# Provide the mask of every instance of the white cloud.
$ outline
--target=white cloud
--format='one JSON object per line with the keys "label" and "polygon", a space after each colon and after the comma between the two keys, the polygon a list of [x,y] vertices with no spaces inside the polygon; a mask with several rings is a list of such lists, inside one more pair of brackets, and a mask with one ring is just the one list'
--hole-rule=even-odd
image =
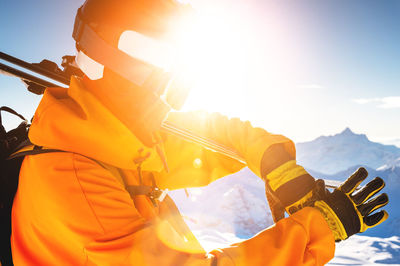
{"label": "white cloud", "polygon": [[321,85],[317,84],[305,84],[297,86],[302,89],[324,89],[325,87]]}
{"label": "white cloud", "polygon": [[400,108],[400,97],[398,96],[394,96],[390,97],[386,97],[382,99],[382,104],[377,107],[386,108]]}
{"label": "white cloud", "polygon": [[359,104],[367,104],[372,102],[376,102],[378,101],[379,103],[379,98],[373,98],[369,99],[363,98],[359,98],[361,99],[354,99],[353,101]]}
{"label": "white cloud", "polygon": [[400,96],[388,96],[390,97],[374,98],[364,98],[354,99],[353,101],[356,103],[360,104],[364,104],[375,103],[377,107],[381,108],[388,109],[400,108]]}

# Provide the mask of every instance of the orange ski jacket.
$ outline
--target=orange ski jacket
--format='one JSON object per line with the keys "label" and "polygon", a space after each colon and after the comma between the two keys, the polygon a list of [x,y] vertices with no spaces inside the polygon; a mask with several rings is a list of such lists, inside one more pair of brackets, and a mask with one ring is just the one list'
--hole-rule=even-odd
{"label": "orange ski jacket", "polygon": [[[159,188],[171,190],[188,187],[204,186],[217,179],[235,172],[245,166],[241,163],[174,136],[160,133],[158,144],[152,148],[144,146],[126,125],[103,104],[93,81],[72,77],[70,88],[48,88],[35,114],[29,134],[31,141],[37,145],[67,151],[49,153],[25,157],[21,170],[18,190],[14,202],[12,216],[12,251],[15,265],[225,265],[323,265],[333,257],[335,245],[333,235],[321,214],[313,208],[306,208],[272,226],[250,239],[222,249],[206,253],[186,226],[170,198],[155,204],[145,195],[130,194],[126,186],[143,184],[152,185],[154,181]],[[171,113],[168,119],[193,131],[216,140],[239,151],[252,171],[260,176],[260,161],[265,150],[273,144],[282,144],[291,154],[295,152],[293,143],[283,136],[271,134],[261,129],[252,127],[249,123],[215,114],[193,113]],[[126,116],[132,114],[127,109]],[[141,174],[137,171],[140,164]]]}

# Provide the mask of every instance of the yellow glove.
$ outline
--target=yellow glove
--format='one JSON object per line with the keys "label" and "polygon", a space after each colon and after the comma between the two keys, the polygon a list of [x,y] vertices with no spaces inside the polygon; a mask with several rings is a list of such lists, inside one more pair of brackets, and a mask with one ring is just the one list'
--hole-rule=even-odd
{"label": "yellow glove", "polygon": [[356,233],[363,232],[369,228],[379,225],[388,218],[388,213],[383,210],[373,214],[370,214],[388,203],[388,196],[384,193],[372,199],[372,197],[382,189],[385,185],[384,181],[378,177],[369,182],[363,189],[355,193],[354,192],[361,182],[367,177],[368,173],[365,168],[360,168],[338,188],[331,193],[325,187],[323,180],[318,180],[315,191],[313,193],[313,201],[312,205],[320,211],[326,220],[335,237],[336,241],[344,240]]}

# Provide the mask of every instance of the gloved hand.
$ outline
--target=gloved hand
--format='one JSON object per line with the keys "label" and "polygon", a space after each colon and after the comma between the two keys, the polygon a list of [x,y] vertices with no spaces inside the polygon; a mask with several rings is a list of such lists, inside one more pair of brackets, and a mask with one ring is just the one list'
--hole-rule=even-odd
{"label": "gloved hand", "polygon": [[373,214],[370,214],[388,203],[388,197],[385,193],[373,198],[373,196],[381,190],[385,185],[384,181],[378,177],[369,182],[364,188],[357,192],[353,193],[362,181],[367,177],[368,173],[365,168],[360,168],[338,188],[331,193],[325,187],[324,180],[318,180],[310,203],[322,213],[334,235],[336,241],[344,240],[356,233],[363,232],[369,228],[379,225],[388,218],[388,213],[383,210]]}

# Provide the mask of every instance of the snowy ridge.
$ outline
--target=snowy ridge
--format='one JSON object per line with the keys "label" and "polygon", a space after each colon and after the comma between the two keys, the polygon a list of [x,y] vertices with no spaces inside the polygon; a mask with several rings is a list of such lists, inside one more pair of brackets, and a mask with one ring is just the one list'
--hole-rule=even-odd
{"label": "snowy ridge", "polygon": [[355,134],[348,127],[342,132],[332,136],[322,136],[310,142],[299,143],[296,145],[298,162],[303,166],[325,174],[334,174],[355,165],[365,165],[371,168],[376,169],[384,165],[394,161],[400,157],[400,148],[393,145],[385,145],[370,141],[365,134]]}
{"label": "snowy ridge", "polygon": [[389,169],[400,168],[400,157],[396,159],[390,162],[389,162],[378,168],[376,169],[379,171],[384,171]]}

